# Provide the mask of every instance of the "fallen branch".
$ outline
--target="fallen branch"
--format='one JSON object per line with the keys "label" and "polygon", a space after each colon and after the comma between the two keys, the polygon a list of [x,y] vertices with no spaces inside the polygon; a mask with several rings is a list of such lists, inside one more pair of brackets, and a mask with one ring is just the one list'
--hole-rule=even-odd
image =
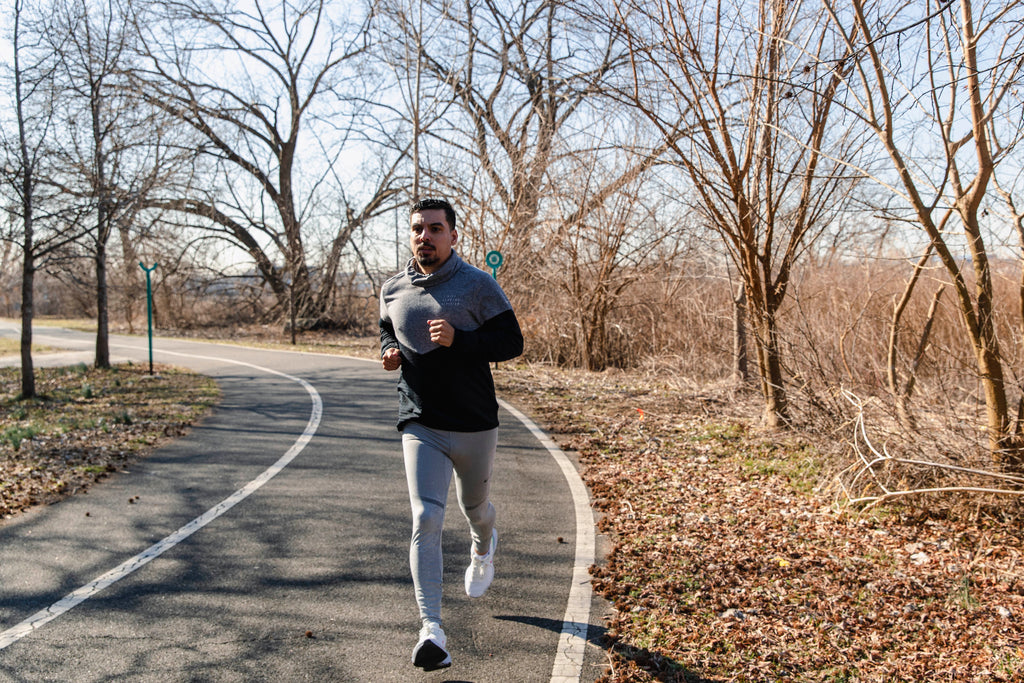
{"label": "fallen branch", "polygon": [[[848,506],[861,506],[866,510],[893,499],[926,494],[970,493],[993,494],[1003,496],[1024,497],[1024,477],[990,470],[965,467],[938,462],[893,456],[884,445],[881,451],[871,441],[866,430],[865,402],[847,390],[843,390],[843,396],[857,409],[852,445],[859,461],[842,470],[836,478]],[[996,480],[1005,486],[991,486],[971,484],[904,488],[891,488],[879,471],[883,467],[890,469],[900,466],[926,468],[945,473],[968,475]],[[881,491],[877,494],[857,496],[854,492],[865,478]]]}

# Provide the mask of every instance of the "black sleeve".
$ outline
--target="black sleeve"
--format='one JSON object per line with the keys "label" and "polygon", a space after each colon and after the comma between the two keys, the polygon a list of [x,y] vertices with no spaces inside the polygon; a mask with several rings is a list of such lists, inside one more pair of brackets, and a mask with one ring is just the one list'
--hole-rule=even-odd
{"label": "black sleeve", "polygon": [[379,319],[379,326],[380,346],[381,356],[383,356],[384,352],[391,348],[399,348],[399,344],[394,329],[393,324],[390,320]]}
{"label": "black sleeve", "polygon": [[519,323],[513,311],[509,309],[485,321],[479,328],[469,331],[456,329],[452,348],[464,353],[482,356],[489,362],[497,362],[509,360],[523,354],[524,340]]}

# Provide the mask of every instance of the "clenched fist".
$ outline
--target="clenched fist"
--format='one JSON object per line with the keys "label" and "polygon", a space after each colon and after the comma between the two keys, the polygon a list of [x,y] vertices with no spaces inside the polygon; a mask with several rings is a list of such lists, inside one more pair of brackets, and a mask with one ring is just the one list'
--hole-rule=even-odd
{"label": "clenched fist", "polygon": [[445,347],[450,347],[454,340],[454,327],[445,320],[428,320],[431,341]]}
{"label": "clenched fist", "polygon": [[385,370],[390,371],[397,370],[401,364],[401,357],[399,349],[395,348],[390,348],[382,355],[382,365]]}

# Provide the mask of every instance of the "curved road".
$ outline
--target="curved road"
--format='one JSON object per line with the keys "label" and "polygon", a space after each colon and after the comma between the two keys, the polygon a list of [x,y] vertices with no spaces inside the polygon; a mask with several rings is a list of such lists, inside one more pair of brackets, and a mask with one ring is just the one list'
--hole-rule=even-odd
{"label": "curved road", "polygon": [[[501,537],[495,582],[485,598],[470,600],[460,590],[469,534],[456,504],[450,504],[445,537],[445,626],[454,663],[450,669],[424,674],[408,662],[419,628],[407,561],[409,509],[395,416],[395,379],[375,363],[342,357],[155,339],[154,360],[193,368],[216,378],[224,396],[218,408],[189,434],[86,493],[0,523],[0,681],[586,681],[599,676],[604,654],[585,642],[599,633],[599,601],[590,594],[587,568],[594,555],[593,520],[584,489],[567,457],[525,417],[504,403],[493,499],[499,510]],[[37,364],[91,362],[92,335],[37,327],[35,341],[80,353],[37,357]],[[114,336],[110,346],[115,359],[147,360],[146,339]],[[17,326],[0,322],[0,335],[17,336]]]}

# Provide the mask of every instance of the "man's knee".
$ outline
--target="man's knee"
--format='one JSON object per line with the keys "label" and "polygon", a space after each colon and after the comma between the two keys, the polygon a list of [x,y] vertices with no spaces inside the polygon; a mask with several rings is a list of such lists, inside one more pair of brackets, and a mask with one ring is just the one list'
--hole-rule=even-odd
{"label": "man's knee", "polygon": [[444,507],[438,504],[430,502],[425,502],[419,513],[414,516],[413,520],[414,530],[422,535],[441,532],[444,521]]}

